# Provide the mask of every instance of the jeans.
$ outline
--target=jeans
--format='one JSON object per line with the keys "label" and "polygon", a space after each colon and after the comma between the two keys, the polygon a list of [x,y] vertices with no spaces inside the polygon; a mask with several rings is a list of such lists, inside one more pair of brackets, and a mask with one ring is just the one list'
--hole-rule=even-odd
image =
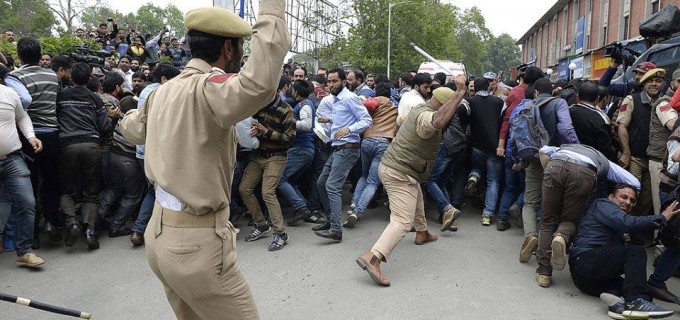
{"label": "jeans", "polygon": [[332,152],[332,150],[328,144],[324,143],[320,139],[315,139],[315,152],[308,176],[307,185],[309,188],[309,194],[308,199],[309,209],[312,210],[324,209],[322,200],[317,187],[317,182],[329,157]]}
{"label": "jeans", "polygon": [[479,168],[486,169],[487,181],[487,186],[485,198],[485,206],[483,211],[483,215],[492,215],[495,211],[499,196],[500,186],[502,182],[504,169],[503,170],[504,164],[503,159],[494,155],[485,153],[479,149],[473,148],[472,151],[472,157],[475,168],[471,174],[481,177],[482,175]]}
{"label": "jeans", "polygon": [[[618,296],[623,296],[626,302],[631,302],[639,297],[649,300],[649,294],[645,283],[647,256],[645,249],[641,247],[630,245],[612,245],[593,249],[577,257],[571,257],[569,261],[570,269],[573,281],[577,288],[588,295],[597,296],[604,292],[612,293]],[[620,276],[624,274],[624,279]]]}
{"label": "jeans", "polygon": [[356,205],[356,215],[362,216],[369,203],[375,194],[377,189],[381,183],[378,173],[378,169],[382,156],[389,146],[389,142],[386,138],[370,137],[363,140],[361,144],[361,160],[362,174],[356,186],[352,200],[352,203]]}
{"label": "jeans", "polygon": [[508,155],[505,159],[505,187],[501,199],[498,220],[508,221],[509,209],[516,201],[520,208],[522,207],[524,202],[525,176],[524,170],[516,171],[512,170],[514,162]]}
{"label": "jeans", "polygon": [[451,200],[450,200],[446,186],[455,168],[459,164],[463,151],[454,154],[450,154],[447,148],[441,143],[435,162],[434,166],[427,180],[423,184],[424,187],[437,204],[440,214],[442,214],[452,208]]}
{"label": "jeans", "polygon": [[314,149],[304,148],[292,148],[288,150],[288,157],[283,174],[277,188],[292,205],[295,210],[300,209],[307,206],[306,200],[302,195],[296,183],[304,174],[311,165],[314,157]]}
{"label": "jeans", "polygon": [[[21,134],[22,150],[25,156],[26,164],[31,173],[30,177],[35,200],[40,203],[42,210],[36,211],[36,214],[42,213],[45,220],[55,225],[59,223],[60,193],[59,171],[60,157],[60,145],[58,132],[53,132],[49,133],[36,133],[36,136],[42,143],[44,149],[36,154],[30,144]],[[36,222],[41,219],[36,215]]]}
{"label": "jeans", "polygon": [[35,210],[36,203],[31,182],[31,174],[21,154],[11,154],[5,159],[0,161],[0,180],[1,184],[0,203],[0,226],[4,226],[10,214],[15,214],[16,224],[16,230],[15,234],[17,255],[21,256],[31,251],[34,236]]}
{"label": "jeans", "polygon": [[117,206],[110,229],[114,231],[124,229],[127,222],[138,207],[144,197],[146,184],[144,172],[137,159],[122,155],[114,152],[109,152],[109,164],[111,172],[116,174],[111,175],[107,188],[100,193],[99,217],[103,217],[108,216],[112,208]]}
{"label": "jeans", "polygon": [[652,274],[649,278],[648,283],[651,286],[658,288],[666,288],[665,281],[669,280],[674,274],[680,266],[680,251],[673,249],[667,247],[664,252],[660,255],[656,265]]}
{"label": "jeans", "polygon": [[242,213],[246,210],[242,208],[246,207],[245,206],[239,192],[238,188],[241,182],[245,168],[248,163],[251,151],[244,151],[242,150],[237,152],[236,161],[232,183],[231,188],[230,215],[230,219],[236,213]]}
{"label": "jeans", "polygon": [[342,189],[346,179],[352,167],[357,162],[361,150],[348,148],[335,150],[329,157],[317,182],[318,191],[332,232],[342,233],[341,219],[342,213]]}
{"label": "jeans", "polygon": [[[138,233],[143,235],[145,231],[152,214],[153,208],[155,201],[155,190],[153,184],[147,181],[147,190],[145,195],[142,201],[138,215],[132,229],[133,233]],[[144,159],[138,159],[142,170],[144,170]]]}

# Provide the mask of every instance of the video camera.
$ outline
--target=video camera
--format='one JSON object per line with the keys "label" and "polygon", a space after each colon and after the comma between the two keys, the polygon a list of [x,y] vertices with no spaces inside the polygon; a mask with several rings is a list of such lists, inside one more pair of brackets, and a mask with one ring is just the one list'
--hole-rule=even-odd
{"label": "video camera", "polygon": [[112,56],[112,53],[105,51],[99,51],[93,50],[86,46],[77,46],[74,52],[68,54],[74,61],[78,62],[87,63],[92,66],[96,66],[103,67],[105,63],[105,58]]}
{"label": "video camera", "polygon": [[612,57],[613,61],[620,64],[624,64],[624,61],[626,66],[630,66],[634,64],[636,57],[640,55],[637,51],[624,47],[624,45],[618,42],[615,42],[605,47],[604,57]]}

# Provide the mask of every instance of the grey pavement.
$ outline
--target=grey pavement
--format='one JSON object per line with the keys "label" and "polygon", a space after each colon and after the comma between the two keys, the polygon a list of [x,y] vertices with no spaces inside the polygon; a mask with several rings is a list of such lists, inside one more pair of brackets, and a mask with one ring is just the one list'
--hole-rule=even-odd
{"label": "grey pavement", "polygon": [[[598,298],[587,296],[576,289],[569,277],[568,270],[553,273],[553,285],[549,288],[538,287],[535,280],[536,259],[525,264],[518,263],[518,252],[523,238],[521,229],[514,227],[504,232],[496,231],[495,226],[483,227],[479,221],[481,209],[465,207],[458,232],[439,233],[434,208],[428,210],[430,230],[440,235],[439,241],[421,246],[414,245],[415,232],[407,235],[382,269],[392,283],[392,287],[379,287],[354,263],[357,257],[372,246],[388,223],[388,211],[381,207],[368,211],[354,229],[345,229],[343,242],[338,244],[329,242],[314,235],[309,224],[289,228],[290,243],[278,252],[267,252],[270,236],[248,244],[242,240],[249,228],[241,220],[237,260],[251,287],[262,319],[604,319],[608,319],[605,306]],[[162,286],[148,267],[143,248],[133,248],[127,237],[110,239],[105,236],[100,237],[101,249],[88,252],[82,240],[70,249],[62,245],[50,247],[45,239],[39,254],[47,261],[41,271],[33,271],[16,267],[14,252],[0,254],[0,292],[7,293],[92,313],[94,319],[174,319],[173,314],[165,298]],[[72,319],[0,301],[0,319]],[[680,281],[674,277],[667,283],[671,291],[680,293]],[[661,303],[678,311],[680,306]]]}

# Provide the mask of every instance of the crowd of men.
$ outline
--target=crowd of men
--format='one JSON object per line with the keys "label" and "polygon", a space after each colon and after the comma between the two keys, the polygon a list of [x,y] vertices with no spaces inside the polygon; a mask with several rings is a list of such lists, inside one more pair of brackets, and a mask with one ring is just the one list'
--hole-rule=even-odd
{"label": "crowd of men", "polygon": [[[519,261],[526,264],[535,253],[537,260],[536,282],[541,288],[550,286],[552,273],[569,265],[574,283],[584,293],[598,296],[608,304],[608,315],[615,319],[671,316],[673,311],[652,303],[652,297],[680,305],[680,298],[667,290],[665,283],[680,266],[680,248],[667,245],[648,279],[646,250],[636,244],[636,235],[663,227],[678,213],[676,191],[680,158],[680,92],[680,70],[663,70],[646,61],[635,67],[636,83],[610,84],[619,66],[615,61],[598,82],[577,80],[552,83],[539,67],[522,66],[517,80],[503,80],[491,71],[478,78],[407,72],[394,81],[383,75],[323,68],[309,74],[306,65],[289,61],[283,66],[276,100],[235,125],[238,147],[230,204],[230,219],[234,224],[248,216],[250,228],[244,241],[253,242],[272,232],[268,251],[282,250],[290,239],[287,227],[309,222],[317,236],[341,243],[344,228],[353,228],[386,195],[392,220],[374,246],[356,261],[379,285],[391,285],[379,268],[409,231],[416,231],[415,244],[422,245],[439,239],[428,230],[424,208],[427,194],[437,208],[441,232],[457,232],[461,209],[471,197],[483,199],[480,223],[505,232],[515,224],[524,230],[525,238],[519,249]],[[127,110],[142,108],[155,90],[178,75],[192,55],[182,40],[163,38],[167,30],[143,37],[137,29],[127,34],[114,23],[110,34],[105,23],[95,30],[76,30],[79,37],[93,37],[107,50],[118,52],[98,68],[65,56],[52,57],[42,53],[39,41],[29,37],[16,40],[19,68],[8,55],[0,58],[0,136],[9,137],[0,141],[0,231],[4,231],[1,251],[16,251],[19,265],[36,268],[45,262],[33,251],[40,248],[42,233],[52,242],[73,246],[82,238],[89,249],[99,249],[98,235],[105,230],[109,237],[129,236],[133,246],[144,245],[144,233],[156,202],[167,208],[177,207],[176,198],[145,179],[144,146],[127,141],[120,124]],[[352,192],[351,203],[342,203],[343,187],[349,182]],[[234,74],[227,73],[209,81],[225,81]],[[286,220],[282,205],[293,207]],[[666,83],[666,73],[672,71],[672,83]],[[237,73],[241,62],[228,67]]]}

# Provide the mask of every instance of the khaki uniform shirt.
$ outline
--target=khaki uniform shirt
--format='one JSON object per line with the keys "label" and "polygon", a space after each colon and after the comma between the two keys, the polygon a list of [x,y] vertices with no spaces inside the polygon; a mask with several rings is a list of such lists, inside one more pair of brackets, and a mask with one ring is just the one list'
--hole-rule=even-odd
{"label": "khaki uniform shirt", "polygon": [[237,139],[234,125],[239,121],[254,114],[274,100],[282,70],[281,65],[291,43],[284,18],[284,1],[262,1],[258,21],[254,26],[250,44],[252,53],[247,62],[238,74],[227,74],[199,59],[192,59],[181,74],[158,88],[151,99],[149,106],[146,134],[145,169],[147,177],[163,190],[184,203],[184,211],[192,214],[201,215],[228,207],[235,163]]}

